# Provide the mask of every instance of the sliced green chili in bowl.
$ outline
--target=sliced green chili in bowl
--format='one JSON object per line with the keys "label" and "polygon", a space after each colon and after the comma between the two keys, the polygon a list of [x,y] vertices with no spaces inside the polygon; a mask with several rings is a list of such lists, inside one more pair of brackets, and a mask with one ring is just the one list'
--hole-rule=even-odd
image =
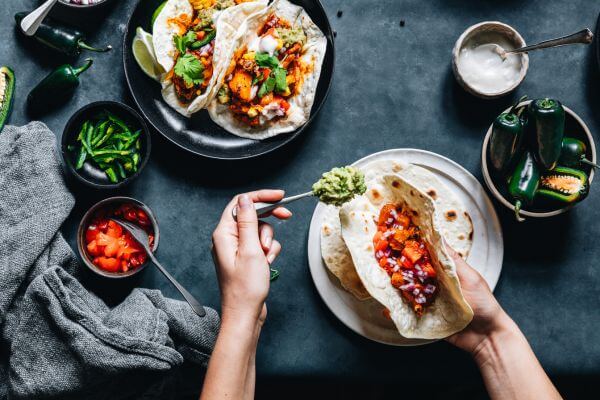
{"label": "sliced green chili in bowl", "polygon": [[121,103],[111,102],[99,102],[90,104],[77,112],[68,123],[63,136],[63,155],[68,166],[77,177],[84,182],[96,187],[115,187],[120,186],[138,174],[147,158],[150,149],[149,136],[144,122],[135,111]]}

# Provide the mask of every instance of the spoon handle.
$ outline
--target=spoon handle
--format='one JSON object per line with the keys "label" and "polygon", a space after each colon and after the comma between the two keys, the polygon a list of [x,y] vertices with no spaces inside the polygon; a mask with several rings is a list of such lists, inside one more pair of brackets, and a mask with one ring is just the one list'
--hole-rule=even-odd
{"label": "spoon handle", "polygon": [[20,26],[25,35],[29,36],[33,36],[46,16],[58,0],[48,0],[22,19]]}
{"label": "spoon handle", "polygon": [[188,303],[192,308],[195,313],[201,317],[205,317],[206,312],[201,304],[173,277],[166,270],[159,262],[156,258],[151,251],[147,251],[149,256],[152,261],[160,271],[177,289],[182,295]]}
{"label": "spoon handle", "polygon": [[548,40],[532,45],[508,51],[505,53],[510,54],[526,52],[533,50],[546,48],[562,46],[572,44],[580,43],[587,44],[591,43],[593,38],[593,33],[587,28],[580,31],[570,35],[558,38]]}
{"label": "spoon handle", "polygon": [[[254,203],[255,208],[258,216],[260,216],[272,211],[277,208],[281,206],[303,198],[308,197],[313,195],[312,191],[301,194],[287,197],[275,203],[271,203],[259,202]],[[233,218],[237,218],[237,206],[232,209]]]}

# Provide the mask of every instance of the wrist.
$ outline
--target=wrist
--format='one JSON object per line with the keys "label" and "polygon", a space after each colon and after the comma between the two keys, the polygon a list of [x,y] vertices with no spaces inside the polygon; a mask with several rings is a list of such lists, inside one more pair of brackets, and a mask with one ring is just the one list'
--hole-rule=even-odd
{"label": "wrist", "polygon": [[221,316],[221,329],[232,330],[236,331],[239,334],[243,334],[258,335],[262,326],[263,321],[260,318],[260,312],[256,312],[252,310],[239,309],[235,308],[230,308],[223,306]]}
{"label": "wrist", "polygon": [[518,327],[514,322],[507,314],[503,314],[495,323],[493,328],[485,337],[478,346],[473,349],[472,354],[475,361],[480,368],[487,364],[493,364],[499,361],[505,349],[520,339],[522,335]]}

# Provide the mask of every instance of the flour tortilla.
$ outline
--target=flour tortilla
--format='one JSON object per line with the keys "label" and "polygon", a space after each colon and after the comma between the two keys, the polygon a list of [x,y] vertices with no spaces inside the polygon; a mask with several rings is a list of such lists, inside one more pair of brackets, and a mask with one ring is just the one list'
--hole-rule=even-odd
{"label": "flour tortilla", "polygon": [[[413,164],[408,164],[389,159],[372,162],[360,168],[365,175],[365,181],[367,188],[366,194],[375,205],[382,206],[383,197],[378,196],[386,191],[383,180],[385,175],[396,174],[432,198],[435,204],[435,216],[437,223],[446,242],[462,256],[466,259],[471,249],[473,236],[473,227],[469,214],[455,194],[432,173],[426,169]],[[338,278],[343,288],[347,290],[360,300],[365,300],[371,297],[365,288],[357,274],[349,251],[342,238],[339,217],[339,207],[327,206],[324,214],[320,238],[322,256],[326,266],[332,274]]]}
{"label": "flour tortilla", "polygon": [[239,30],[244,33],[239,37],[235,49],[247,45],[257,37],[257,32],[268,17],[273,12],[277,15],[287,20],[294,26],[301,25],[307,37],[307,41],[303,49],[303,55],[301,59],[308,64],[312,64],[312,69],[304,78],[300,93],[291,97],[288,101],[290,105],[287,116],[267,123],[260,127],[251,127],[235,118],[226,105],[220,104],[215,98],[210,102],[207,108],[213,121],[234,135],[259,140],[266,139],[281,134],[294,131],[308,121],[313,103],[327,46],[327,41],[324,35],[312,20],[303,8],[293,4],[286,0],[275,0],[265,11],[259,12],[245,20],[244,27]]}
{"label": "flour tortilla", "polygon": [[174,44],[173,37],[179,33],[178,27],[173,24],[169,24],[168,20],[182,14],[193,15],[193,9],[188,0],[169,0],[158,16],[153,27],[153,42],[157,61],[166,72],[161,76],[162,93],[164,101],[181,114],[188,117],[205,107],[217,93],[217,82],[221,82],[225,71],[230,59],[239,29],[247,18],[267,8],[268,0],[261,0],[242,3],[214,13],[213,20],[217,33],[214,41],[213,60],[213,73],[209,84],[204,92],[188,104],[181,102],[177,96],[174,86],[171,81],[166,79],[167,74],[174,67],[177,51]]}
{"label": "flour tortilla", "polygon": [[[439,226],[435,216],[435,203],[432,198],[396,174],[382,176],[382,185],[384,189],[378,196],[375,203],[369,195],[360,196],[345,205],[339,211],[343,239],[349,249],[357,273],[366,289],[373,297],[390,311],[390,316],[400,334],[406,338],[433,339],[444,338],[462,330],[469,324],[473,316],[473,311],[462,295],[454,261],[447,253]],[[417,317],[412,308],[403,298],[400,291],[392,286],[387,272],[379,266],[374,254],[372,239],[377,230],[376,222],[382,205],[388,203],[402,204],[413,213],[413,220],[420,229],[431,257],[431,262],[437,273],[439,292],[433,303],[427,307],[421,317]]]}

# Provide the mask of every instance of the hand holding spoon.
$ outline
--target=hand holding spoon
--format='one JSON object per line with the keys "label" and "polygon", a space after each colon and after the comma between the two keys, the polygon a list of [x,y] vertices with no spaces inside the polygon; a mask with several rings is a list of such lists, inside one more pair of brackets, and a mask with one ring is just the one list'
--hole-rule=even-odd
{"label": "hand holding spoon", "polygon": [[496,44],[495,50],[504,61],[509,54],[514,54],[528,52],[534,50],[552,47],[557,47],[572,44],[582,43],[583,44],[588,44],[592,42],[593,38],[593,33],[587,28],[573,34],[558,38],[548,40],[535,44],[511,50],[507,50]]}
{"label": "hand holding spoon", "polygon": [[[312,186],[312,191],[293,196],[287,197],[275,203],[270,203],[258,202],[253,204],[259,217],[272,211],[281,206],[306,197],[315,196],[321,201],[325,203],[340,206],[344,203],[351,200],[355,195],[361,195],[367,190],[364,181],[364,175],[357,169],[351,166],[339,168],[334,168],[330,171],[323,174],[321,179]],[[234,219],[237,217],[237,207],[234,207],[232,211]]]}

